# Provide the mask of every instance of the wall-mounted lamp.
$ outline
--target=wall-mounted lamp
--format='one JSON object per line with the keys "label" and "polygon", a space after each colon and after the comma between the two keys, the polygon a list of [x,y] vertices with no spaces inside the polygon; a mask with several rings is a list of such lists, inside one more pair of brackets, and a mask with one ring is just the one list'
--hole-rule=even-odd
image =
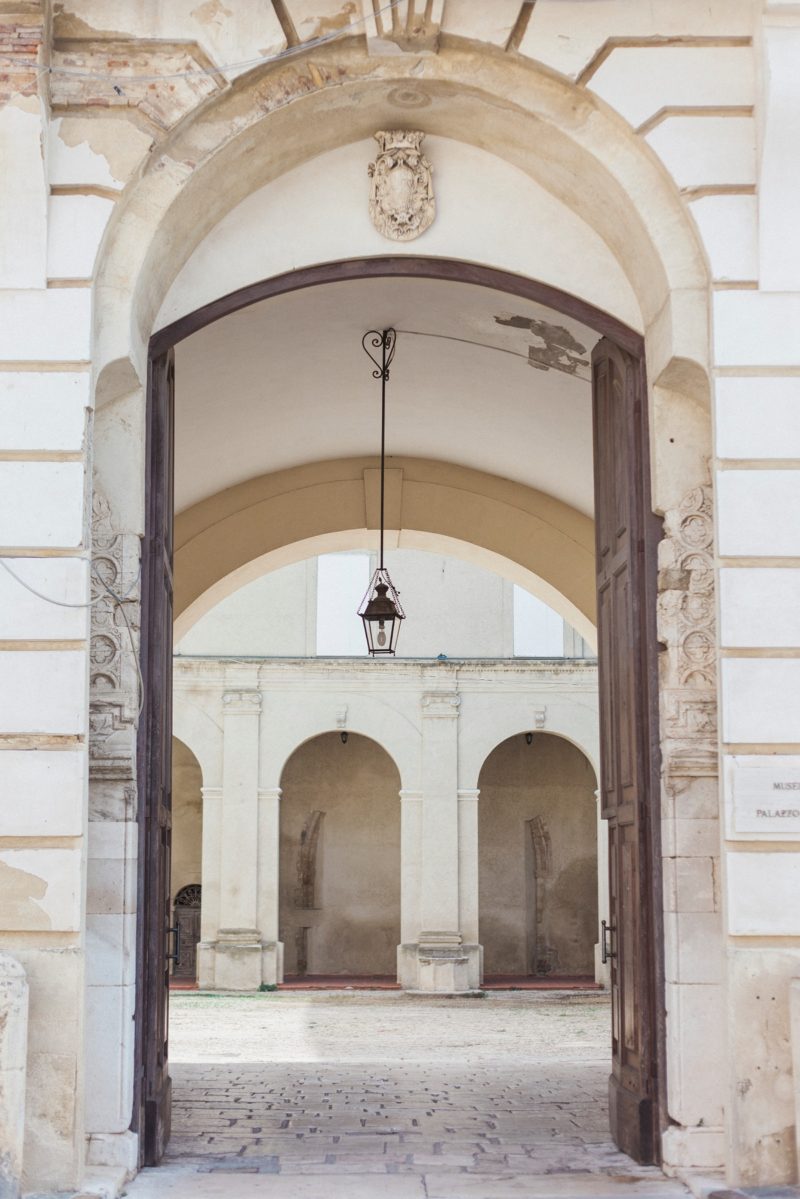
{"label": "wall-mounted lamp", "polygon": [[533,734],[530,730],[525,734],[525,738],[527,745],[531,745],[533,741]]}
{"label": "wall-mounted lamp", "polygon": [[345,729],[340,732],[340,737],[342,744],[346,744],[348,740],[348,733]]}

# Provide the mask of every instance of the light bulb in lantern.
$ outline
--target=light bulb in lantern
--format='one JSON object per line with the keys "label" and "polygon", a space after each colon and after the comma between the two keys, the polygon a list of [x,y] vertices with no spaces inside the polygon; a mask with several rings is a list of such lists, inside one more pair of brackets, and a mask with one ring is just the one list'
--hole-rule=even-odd
{"label": "light bulb in lantern", "polygon": [[382,620],[379,624],[379,631],[377,635],[377,644],[382,647],[386,645],[386,636],[384,623]]}

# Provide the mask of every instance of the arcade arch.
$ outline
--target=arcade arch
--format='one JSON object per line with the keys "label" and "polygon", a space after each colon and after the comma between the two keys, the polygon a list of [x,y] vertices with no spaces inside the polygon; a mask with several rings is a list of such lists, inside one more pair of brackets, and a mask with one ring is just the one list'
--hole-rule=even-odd
{"label": "arcade arch", "polygon": [[394,975],[400,934],[400,775],[390,756],[377,742],[356,733],[331,731],[306,740],[291,754],[281,774],[279,935],[284,948],[285,976],[326,975]]}
{"label": "arcade arch", "polygon": [[598,920],[598,873],[607,866],[604,857],[598,855],[596,775],[587,757],[565,739],[545,731],[512,736],[496,745],[484,761],[479,778],[479,929],[486,975],[594,978]]}

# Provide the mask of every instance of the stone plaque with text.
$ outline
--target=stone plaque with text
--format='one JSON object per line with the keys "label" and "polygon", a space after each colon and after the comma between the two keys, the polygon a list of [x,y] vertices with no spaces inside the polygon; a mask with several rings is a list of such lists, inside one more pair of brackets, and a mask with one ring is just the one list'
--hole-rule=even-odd
{"label": "stone plaque with text", "polygon": [[731,788],[733,827],[736,834],[765,834],[777,838],[800,836],[800,755],[776,755],[767,757],[737,757],[732,760]]}

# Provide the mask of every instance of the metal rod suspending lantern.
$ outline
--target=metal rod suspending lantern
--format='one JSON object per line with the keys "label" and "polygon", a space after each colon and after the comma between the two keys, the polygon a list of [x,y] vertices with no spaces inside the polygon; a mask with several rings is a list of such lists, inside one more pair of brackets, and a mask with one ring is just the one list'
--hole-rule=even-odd
{"label": "metal rod suspending lantern", "polygon": [[380,536],[379,565],[374,573],[358,611],[363,623],[369,655],[394,655],[399,634],[400,624],[405,617],[397,592],[384,565],[386,392],[390,369],[396,346],[396,331],[390,328],[382,331],[370,330],[362,337],[362,346],[373,364],[372,377],[381,381],[381,444],[380,467]]}

